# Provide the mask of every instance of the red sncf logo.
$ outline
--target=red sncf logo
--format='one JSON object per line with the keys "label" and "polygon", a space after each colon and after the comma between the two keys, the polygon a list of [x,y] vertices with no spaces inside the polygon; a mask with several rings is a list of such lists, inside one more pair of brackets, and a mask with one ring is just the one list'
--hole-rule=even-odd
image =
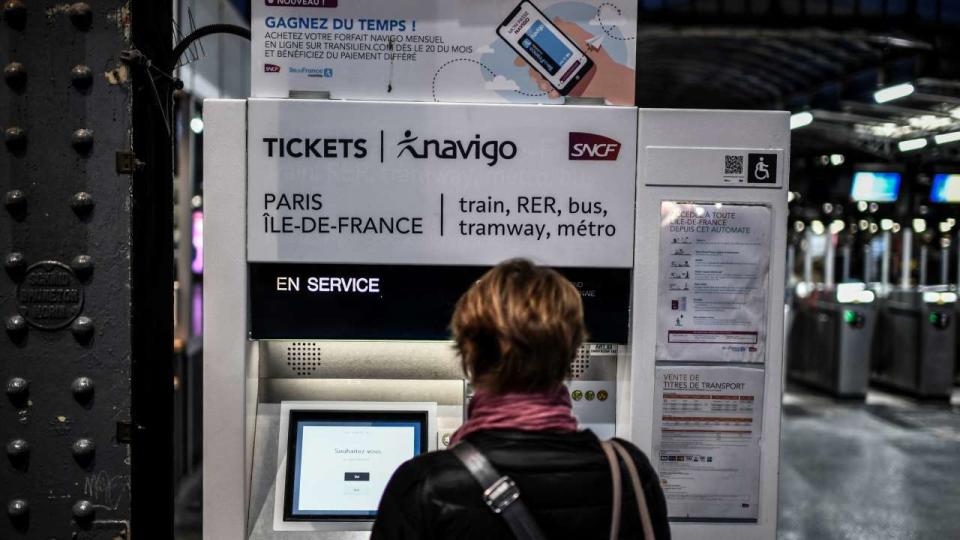
{"label": "red sncf logo", "polygon": [[570,160],[591,160],[612,161],[617,160],[621,147],[621,143],[611,138],[595,134],[580,132],[569,132],[569,152],[568,156]]}
{"label": "red sncf logo", "polygon": [[276,73],[280,72],[281,69],[279,65],[271,64],[264,64],[264,72],[267,73]]}

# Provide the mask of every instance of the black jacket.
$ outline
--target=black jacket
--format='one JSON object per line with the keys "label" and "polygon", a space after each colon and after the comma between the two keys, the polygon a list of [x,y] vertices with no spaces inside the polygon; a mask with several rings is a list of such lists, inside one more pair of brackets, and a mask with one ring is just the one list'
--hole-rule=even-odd
{"label": "black jacket", "polygon": [[[523,500],[546,536],[551,539],[609,539],[612,488],[609,464],[596,436],[590,431],[571,433],[492,430],[472,433],[465,438],[485,454],[499,472],[510,477],[517,483]],[[382,497],[371,540],[408,539],[470,539],[485,540],[514,538],[502,517],[493,513],[484,503],[479,485],[454,454],[448,451],[440,451],[419,456],[403,464],[391,478]],[[664,496],[656,474],[644,454],[633,445],[621,440],[633,457],[641,477],[657,540],[670,540]],[[643,535],[630,481],[625,466],[621,463],[624,490],[620,538],[641,539]]]}

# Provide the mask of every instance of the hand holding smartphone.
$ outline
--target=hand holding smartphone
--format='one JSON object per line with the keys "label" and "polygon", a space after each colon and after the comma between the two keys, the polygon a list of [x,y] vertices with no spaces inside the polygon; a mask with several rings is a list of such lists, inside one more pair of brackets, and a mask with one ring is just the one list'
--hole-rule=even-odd
{"label": "hand holding smartphone", "polygon": [[522,58],[546,80],[560,95],[568,95],[587,75],[594,66],[593,61],[567,36],[551,22],[547,16],[529,1],[524,0],[516,6],[497,29],[498,35]]}

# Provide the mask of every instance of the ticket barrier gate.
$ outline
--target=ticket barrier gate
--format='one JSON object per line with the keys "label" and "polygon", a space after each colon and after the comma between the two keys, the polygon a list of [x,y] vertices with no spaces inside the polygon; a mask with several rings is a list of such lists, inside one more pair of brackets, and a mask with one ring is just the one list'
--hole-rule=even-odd
{"label": "ticket barrier gate", "polygon": [[[954,381],[953,381],[956,386],[960,386],[960,324],[956,325],[953,325],[957,327],[957,352],[955,353],[957,357],[956,361],[957,361],[956,365],[954,369]],[[957,309],[956,316],[960,316],[960,302],[956,303],[958,304],[954,304]]]}
{"label": "ticket barrier gate", "polygon": [[864,398],[868,388],[871,352],[877,320],[874,292],[865,289],[862,283],[852,283],[842,284],[833,289],[822,289],[811,292],[806,291],[808,283],[799,283],[798,287],[804,294],[796,294],[793,308],[794,320],[788,339],[787,361],[788,377],[792,380],[843,398]]}
{"label": "ticket barrier gate", "polygon": [[879,319],[871,375],[871,383],[922,398],[937,399],[949,399],[953,388],[956,357],[956,324],[955,309],[957,294],[944,287],[921,287],[916,289],[895,289],[879,303]]}

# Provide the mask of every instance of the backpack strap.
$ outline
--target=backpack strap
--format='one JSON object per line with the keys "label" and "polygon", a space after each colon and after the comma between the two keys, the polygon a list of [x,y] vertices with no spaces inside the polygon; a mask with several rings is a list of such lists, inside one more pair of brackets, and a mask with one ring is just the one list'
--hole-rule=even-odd
{"label": "backpack strap", "polygon": [[451,449],[454,454],[463,464],[482,488],[484,501],[493,512],[502,516],[517,540],[545,540],[545,537],[527,508],[520,499],[520,492],[514,481],[510,478],[498,472],[482,452],[467,441],[461,441]]}
{"label": "backpack strap", "polygon": [[621,514],[622,496],[621,473],[617,456],[610,441],[604,441],[600,440],[600,445],[608,461],[610,467],[612,482],[612,512],[610,534],[610,540],[617,540],[619,537],[619,529]]}
{"label": "backpack strap", "polygon": [[646,501],[645,493],[635,464],[632,458],[619,442],[611,439],[610,443],[623,460],[627,468],[634,492],[640,517],[645,540],[655,540],[655,535],[649,510]]}

